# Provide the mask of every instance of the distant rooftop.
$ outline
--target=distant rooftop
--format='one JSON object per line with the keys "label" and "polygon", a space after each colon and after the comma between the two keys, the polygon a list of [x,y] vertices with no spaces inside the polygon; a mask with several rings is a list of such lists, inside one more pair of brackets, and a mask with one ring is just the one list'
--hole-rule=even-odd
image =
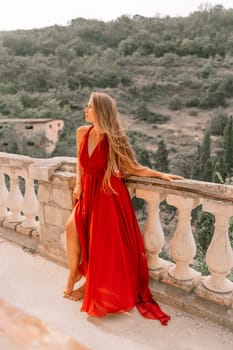
{"label": "distant rooftop", "polygon": [[17,118],[11,118],[1,119],[0,117],[0,123],[14,123],[18,122],[23,123],[45,123],[53,121],[58,119],[48,118],[34,118],[30,119],[30,118],[25,119]]}

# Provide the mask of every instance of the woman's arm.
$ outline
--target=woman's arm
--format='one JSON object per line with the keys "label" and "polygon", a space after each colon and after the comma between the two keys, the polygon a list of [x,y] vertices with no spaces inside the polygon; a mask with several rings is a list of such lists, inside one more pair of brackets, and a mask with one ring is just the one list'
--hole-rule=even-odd
{"label": "woman's arm", "polygon": [[154,177],[159,178],[163,180],[170,181],[175,180],[179,180],[183,179],[183,177],[178,175],[170,174],[165,173],[154,170],[151,169],[147,167],[141,166],[140,168],[136,169],[134,167],[130,167],[129,170],[128,169],[130,175],[134,175],[144,177]]}
{"label": "woman's arm", "polygon": [[82,180],[82,176],[83,170],[78,158],[79,148],[81,143],[84,136],[87,131],[88,127],[86,126],[82,126],[77,129],[76,134],[77,155],[76,176],[76,184],[73,193],[73,201],[74,205],[80,198],[82,193],[82,186],[81,184]]}

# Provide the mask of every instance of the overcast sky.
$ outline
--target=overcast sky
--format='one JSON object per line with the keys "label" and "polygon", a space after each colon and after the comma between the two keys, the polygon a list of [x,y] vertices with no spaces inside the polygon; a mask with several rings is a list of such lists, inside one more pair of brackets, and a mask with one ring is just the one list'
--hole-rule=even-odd
{"label": "overcast sky", "polygon": [[78,17],[100,19],[106,21],[114,19],[124,14],[131,15],[139,14],[143,16],[154,16],[158,14],[162,16],[168,15],[173,16],[179,15],[184,16],[188,15],[198,9],[199,5],[207,2],[213,5],[220,4],[227,8],[233,8],[233,0],[212,0],[208,1],[194,0],[0,0],[0,30],[29,29],[34,28],[38,28],[56,24],[65,25],[70,21]]}

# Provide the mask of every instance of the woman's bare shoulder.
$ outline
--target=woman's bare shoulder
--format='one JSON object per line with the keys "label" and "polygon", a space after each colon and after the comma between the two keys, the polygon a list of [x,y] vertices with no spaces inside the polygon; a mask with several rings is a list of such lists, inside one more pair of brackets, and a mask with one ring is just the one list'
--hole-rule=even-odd
{"label": "woman's bare shoulder", "polygon": [[86,132],[90,127],[90,125],[83,125],[77,128],[77,133],[81,133],[81,134]]}
{"label": "woman's bare shoulder", "polygon": [[89,128],[91,126],[87,125],[83,125],[79,127],[78,127],[76,131],[76,137],[80,139],[81,138],[83,137]]}

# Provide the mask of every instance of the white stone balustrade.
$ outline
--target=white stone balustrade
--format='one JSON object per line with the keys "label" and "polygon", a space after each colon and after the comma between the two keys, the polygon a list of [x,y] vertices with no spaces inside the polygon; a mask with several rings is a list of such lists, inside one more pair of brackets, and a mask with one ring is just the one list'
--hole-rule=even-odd
{"label": "white stone balustrade", "polygon": [[168,265],[167,261],[164,260],[159,257],[159,253],[161,252],[165,242],[164,234],[159,215],[160,210],[159,207],[160,203],[164,200],[164,194],[158,193],[160,192],[155,192],[151,193],[151,191],[136,189],[136,197],[141,198],[145,200],[147,204],[147,216],[146,221],[144,227],[143,236],[145,249],[147,254],[148,266],[150,270],[159,270],[164,267]]}
{"label": "white stone balustrade", "polygon": [[4,173],[1,172],[1,168],[0,171],[0,220],[2,220],[6,218],[9,214],[7,209],[8,197],[8,189],[7,191],[5,180]]}
{"label": "white stone balustrade", "polygon": [[[150,181],[144,178],[132,177],[128,180],[128,184],[132,190],[136,189],[137,196],[144,199],[153,197],[154,191],[159,192],[164,191],[168,203],[176,207],[179,213],[177,226],[170,244],[171,254],[176,264],[172,267],[169,267],[167,273],[171,275],[173,282],[166,277],[162,279],[165,282],[182,288],[190,291],[196,287],[196,294],[202,297],[216,301],[218,303],[223,304],[230,305],[232,302],[233,283],[226,278],[233,266],[233,254],[229,239],[228,230],[230,216],[233,216],[233,190],[232,186],[222,185],[196,181],[187,180],[183,181],[175,181],[169,184],[157,179],[150,179]],[[191,211],[203,201],[203,210],[213,213],[215,217],[215,232],[211,243],[207,252],[206,260],[211,276],[198,278],[198,274],[192,269],[189,266],[195,255],[196,247],[191,228]],[[147,241],[147,250],[157,252],[151,243],[149,248]],[[191,287],[187,289],[187,282],[192,281]],[[152,215],[150,210],[148,210],[148,216]],[[147,217],[147,221],[154,220]],[[147,195],[149,191],[152,195]]]}
{"label": "white stone balustrade", "polygon": [[169,274],[174,278],[182,281],[192,280],[198,273],[189,267],[196,254],[196,246],[191,227],[191,212],[199,203],[196,198],[180,196],[181,195],[167,194],[167,201],[169,205],[175,206],[178,210],[178,223],[173,237],[170,243],[171,254],[176,264],[175,266],[169,269]]}
{"label": "white stone balustrade", "polygon": [[[38,214],[38,206],[39,208],[38,200],[35,193],[34,183],[34,179],[30,177],[29,177],[25,179],[25,194],[23,199],[23,203],[22,207],[25,218],[22,224],[22,227],[29,228],[34,228],[38,230],[39,230],[39,221],[35,219]],[[29,174],[30,176],[30,171]]]}
{"label": "white stone balustrade", "polygon": [[7,219],[8,222],[15,223],[19,223],[23,221],[24,220],[24,216],[22,215],[21,211],[23,207],[23,196],[20,190],[19,183],[19,178],[15,169],[12,169],[12,171],[8,173],[8,175],[10,179],[10,189],[8,199],[8,203],[7,203],[10,210],[10,214]]}
{"label": "white stone balustrade", "polygon": [[[38,215],[38,202],[34,188],[34,180],[31,176],[30,172],[30,168],[34,161],[32,158],[13,154],[0,153],[0,197],[1,195],[0,204],[1,212],[0,216],[2,224],[6,226],[14,229],[20,232],[28,234],[34,230],[39,230],[39,221],[35,219]],[[22,189],[20,189],[20,177],[24,179],[24,196],[22,193]],[[7,175],[9,179],[9,183],[7,187],[5,179],[5,175]]]}
{"label": "white stone balustrade", "polygon": [[204,284],[209,290],[222,293],[231,292],[233,289],[233,283],[226,278],[230,271],[233,266],[233,253],[230,242],[228,232],[229,220],[232,215],[233,217],[233,211],[232,204],[223,202],[205,199],[203,205],[203,210],[212,213],[215,217],[215,228],[213,237],[206,254],[206,261],[211,275],[204,279]]}
{"label": "white stone balustrade", "polygon": [[[151,276],[160,280],[164,283],[172,284],[187,291],[216,302],[233,306],[233,284],[227,277],[233,266],[233,255],[229,240],[228,231],[229,220],[233,213],[233,187],[224,185],[188,180],[184,180],[168,182],[153,178],[142,178],[133,176],[127,179],[127,185],[131,194],[146,201],[147,205],[147,216],[143,231],[144,242]],[[39,249],[40,253],[67,265],[67,259],[64,246],[65,224],[72,210],[72,193],[75,181],[76,158],[58,157],[46,159],[33,159],[29,157],[0,153],[0,223],[13,228],[20,232],[19,227],[23,230],[28,229],[29,236],[32,229],[37,230],[40,234]],[[195,256],[196,246],[191,226],[191,211],[203,202],[203,210],[212,213],[215,217],[215,229],[212,241],[207,252],[206,259],[210,274],[208,277],[202,276],[190,267]],[[170,250],[173,262],[167,262],[159,256],[165,243],[163,228],[160,221],[160,204],[164,199],[177,209],[178,214],[176,227],[171,241],[165,241]],[[19,177],[23,177],[25,184],[25,192],[23,196],[18,185]],[[5,181],[5,175],[9,175],[10,181],[9,193]],[[34,180],[38,181],[38,196],[36,196],[34,189]],[[226,294],[228,299],[225,304]]]}

